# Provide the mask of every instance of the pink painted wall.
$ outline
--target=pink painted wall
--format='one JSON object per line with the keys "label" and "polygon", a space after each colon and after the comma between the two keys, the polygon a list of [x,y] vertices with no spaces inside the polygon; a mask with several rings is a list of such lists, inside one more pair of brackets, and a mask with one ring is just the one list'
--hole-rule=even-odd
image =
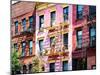
{"label": "pink painted wall", "polygon": [[[83,20],[77,20],[76,15],[77,17],[76,12],[76,5],[71,5],[73,6],[72,13],[73,11],[72,15],[72,19],[73,31],[73,39],[72,37],[73,41],[72,40],[73,44],[72,47],[73,45],[73,49],[74,51],[77,45],[76,40],[77,42],[76,35],[76,29],[80,27],[84,26],[86,19],[86,18],[81,19]],[[89,9],[88,5],[84,5],[83,10],[84,11],[83,14],[85,11],[87,15],[89,12],[88,8]],[[83,37],[85,37],[84,33],[83,32]],[[86,30],[87,32],[88,33],[88,29]],[[86,31],[84,29],[81,30]],[[88,35],[89,34],[87,34],[87,35]]]}
{"label": "pink painted wall", "polygon": [[[39,26],[39,14],[38,16],[39,13],[42,14],[40,13],[44,14],[44,27],[46,27],[50,26],[50,9],[52,8],[46,8],[48,9],[41,10],[36,12],[36,26],[37,32],[37,36],[43,36],[41,35],[45,36],[45,33],[43,32],[38,32]],[[63,23],[63,8],[60,4],[56,4],[55,6],[56,10],[56,25],[59,25],[62,21]],[[57,35],[57,37],[55,38],[60,39],[56,41],[56,45],[55,46],[56,50],[59,50],[61,46],[62,42],[63,37],[62,39],[61,35]],[[62,62],[61,61],[57,61],[56,63],[55,61],[55,71],[62,71]],[[48,36],[45,43],[44,42],[45,48],[50,48],[50,39]],[[49,72],[49,63],[48,63],[46,64],[45,65],[45,72]],[[38,44],[37,43],[37,45],[38,45]],[[45,58],[45,57],[44,56],[44,58]]]}

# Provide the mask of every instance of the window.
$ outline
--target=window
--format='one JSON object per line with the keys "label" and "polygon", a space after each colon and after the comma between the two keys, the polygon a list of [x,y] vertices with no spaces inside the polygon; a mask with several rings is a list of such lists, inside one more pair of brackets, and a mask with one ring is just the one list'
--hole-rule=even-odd
{"label": "window", "polygon": [[50,45],[51,47],[54,41],[54,37],[51,37],[50,40]]}
{"label": "window", "polygon": [[92,15],[96,14],[96,6],[89,6],[89,14]]}
{"label": "window", "polygon": [[82,19],[83,15],[83,5],[77,5],[77,19]]}
{"label": "window", "polygon": [[94,27],[90,27],[90,47],[95,47],[96,45],[96,28]]}
{"label": "window", "polygon": [[33,22],[33,16],[29,17],[29,24],[30,24],[29,28],[32,28]]}
{"label": "window", "polygon": [[68,19],[68,7],[67,7],[63,8],[63,9],[64,21]]}
{"label": "window", "polygon": [[28,65],[29,71],[29,73],[32,73],[32,64],[30,64]]}
{"label": "window", "polygon": [[25,56],[25,52],[26,44],[25,42],[22,42],[22,56]]}
{"label": "window", "polygon": [[18,33],[18,21],[16,21],[15,24],[15,34]]}
{"label": "window", "polygon": [[24,19],[26,18],[22,19],[23,31],[27,30],[26,29],[26,19]]}
{"label": "window", "polygon": [[39,40],[39,47],[41,53],[43,50],[43,40]]}
{"label": "window", "polygon": [[65,47],[68,48],[68,33],[64,34],[64,35],[63,39],[64,37],[63,42]]}
{"label": "window", "polygon": [[63,66],[62,67],[63,71],[67,71],[68,69],[68,61],[63,61]]}
{"label": "window", "polygon": [[29,55],[32,55],[32,51],[33,43],[31,39],[29,42]]}
{"label": "window", "polygon": [[40,22],[39,25],[39,29],[43,27],[44,25],[44,15],[41,15],[39,18]]}
{"label": "window", "polygon": [[91,20],[96,17],[96,6],[89,6],[89,20]]}
{"label": "window", "polygon": [[55,63],[50,63],[49,68],[50,66],[50,72],[54,72],[55,70]]}
{"label": "window", "polygon": [[18,46],[16,42],[14,45],[14,48],[17,52],[18,50]]}
{"label": "window", "polygon": [[56,15],[54,10],[52,13],[51,11],[51,26],[55,24]]}
{"label": "window", "polygon": [[92,69],[96,69],[96,65],[92,65],[91,68]]}
{"label": "window", "polygon": [[82,48],[82,30],[78,30],[77,33],[77,48]]}

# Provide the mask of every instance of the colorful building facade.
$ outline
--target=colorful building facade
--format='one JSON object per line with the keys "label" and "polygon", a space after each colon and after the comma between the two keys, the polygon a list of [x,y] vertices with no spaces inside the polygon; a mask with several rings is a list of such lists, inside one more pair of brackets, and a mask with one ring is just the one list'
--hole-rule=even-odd
{"label": "colorful building facade", "polygon": [[72,55],[73,67],[72,65],[73,69],[74,70],[78,70],[95,69],[96,67],[96,8],[95,6],[81,5],[73,5],[73,19],[72,17],[73,21],[72,23],[73,27],[73,35],[72,33],[73,39],[73,45],[72,43],[73,49]]}
{"label": "colorful building facade", "polygon": [[12,8],[12,15],[11,20],[12,18],[11,33],[11,39],[12,43],[14,46],[14,47],[18,53],[19,57],[18,59],[21,61],[19,61],[22,65],[22,73],[31,73],[30,70],[31,72],[32,64],[32,58],[34,57],[35,53],[35,21],[36,23],[35,18],[35,3],[31,2],[18,2],[14,4],[13,3],[11,10]]}
{"label": "colorful building facade", "polygon": [[44,63],[43,68],[44,66],[44,72],[62,71],[64,71],[71,70],[72,68],[71,54],[70,51],[71,53],[71,48],[70,48],[71,43],[68,39],[71,35],[70,30],[69,32],[70,24],[70,13],[68,11],[70,7],[70,5],[64,4],[52,4],[46,3],[42,3],[36,6],[36,51],[37,55],[42,56],[41,61],[42,59]]}
{"label": "colorful building facade", "polygon": [[22,65],[22,73],[32,73],[31,70],[33,66],[32,59],[33,61],[34,56],[40,57],[39,58],[40,63],[39,61],[40,72],[52,72],[63,71],[76,70],[80,70],[95,69],[96,67],[96,7],[94,6],[85,5],[81,5],[53,3],[25,2],[19,2],[12,5],[12,21],[11,30],[12,38],[11,40],[16,50],[19,54],[19,58],[20,62]]}

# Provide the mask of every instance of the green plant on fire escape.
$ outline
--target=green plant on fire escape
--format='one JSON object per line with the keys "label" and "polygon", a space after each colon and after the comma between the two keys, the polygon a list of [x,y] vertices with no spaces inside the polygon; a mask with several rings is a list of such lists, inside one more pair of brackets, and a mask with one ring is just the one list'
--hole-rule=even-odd
{"label": "green plant on fire escape", "polygon": [[16,73],[20,73],[21,67],[21,65],[18,58],[18,52],[13,48],[12,47],[12,51],[11,60],[12,58],[11,62],[12,74],[15,75]]}

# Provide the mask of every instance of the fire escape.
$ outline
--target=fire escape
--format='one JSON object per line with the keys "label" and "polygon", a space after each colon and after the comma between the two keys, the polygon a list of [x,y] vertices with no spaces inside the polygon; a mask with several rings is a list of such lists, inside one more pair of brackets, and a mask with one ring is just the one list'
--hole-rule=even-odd
{"label": "fire escape", "polygon": [[[84,24],[82,28],[82,48],[79,50],[73,52],[72,54],[74,59],[82,59],[78,61],[80,61],[80,65],[77,66],[77,69],[83,69],[87,69],[87,56],[89,52],[90,43],[90,39],[89,34],[90,36],[89,31],[89,27],[92,26],[90,27],[94,26],[94,24],[96,21],[96,14],[94,13],[90,14],[89,12],[91,11],[89,10],[90,11],[84,10],[83,15],[84,20],[85,18]],[[95,10],[94,9],[94,11],[95,11]],[[95,42],[96,42],[96,41],[95,40]],[[81,68],[80,67],[81,65]]]}
{"label": "fire escape", "polygon": [[[44,30],[46,30],[46,33],[44,38],[44,43],[45,43],[45,40],[48,40],[46,39],[49,35],[55,34],[55,39],[53,41],[52,45],[51,46],[50,50],[46,50],[45,48],[41,55],[39,56],[42,62],[46,63],[47,61],[56,61],[56,60],[61,60],[64,59],[66,57],[68,58],[68,53],[70,53],[68,52],[68,47],[67,48],[63,45],[63,43],[61,43],[63,39],[63,32],[66,31],[66,27],[68,31],[68,26],[69,24],[66,22],[64,23],[60,23],[59,26],[56,26],[56,25],[52,27],[47,27],[47,28],[44,28]],[[46,62],[42,60],[42,58],[43,56],[48,56],[48,58]],[[57,47],[57,43],[59,43],[60,40],[61,45]],[[58,38],[59,37],[59,38]],[[67,46],[68,46],[68,45]],[[60,57],[60,58],[59,58]]]}

